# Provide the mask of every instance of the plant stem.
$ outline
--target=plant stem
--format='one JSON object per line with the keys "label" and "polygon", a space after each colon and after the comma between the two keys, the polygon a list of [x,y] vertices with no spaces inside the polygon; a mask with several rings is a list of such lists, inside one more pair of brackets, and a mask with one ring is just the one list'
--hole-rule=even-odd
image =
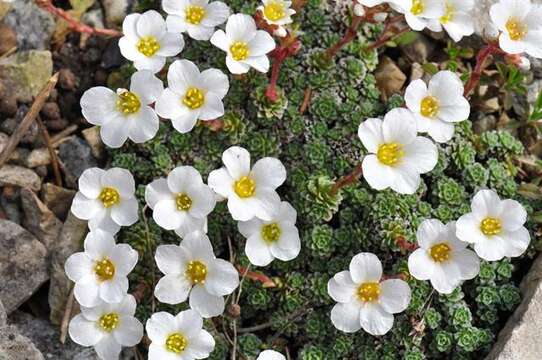
{"label": "plant stem", "polygon": [[464,92],[464,96],[467,98],[479,83],[481,78],[482,72],[485,67],[486,60],[493,54],[501,53],[502,51],[496,44],[490,43],[481,49],[477,55],[476,60],[476,64],[474,69],[465,87]]}
{"label": "plant stem", "polygon": [[335,44],[326,50],[325,55],[326,59],[331,59],[335,57],[338,52],[345,46],[354,39],[357,33],[357,30],[365,16],[362,17],[354,15],[351,23],[343,37]]}
{"label": "plant stem", "polygon": [[334,196],[338,193],[340,189],[356,182],[357,182],[362,173],[362,166],[360,162],[354,169],[350,174],[344,176],[335,182],[330,191],[330,195]]}
{"label": "plant stem", "polygon": [[[398,29],[394,27],[390,29],[385,29],[381,36],[381,37],[371,44],[364,50],[369,51],[371,51],[375,49],[377,49],[384,45],[389,41],[409,31],[409,27],[405,27],[401,29]],[[393,30],[392,33],[386,35],[386,34],[389,30]]]}

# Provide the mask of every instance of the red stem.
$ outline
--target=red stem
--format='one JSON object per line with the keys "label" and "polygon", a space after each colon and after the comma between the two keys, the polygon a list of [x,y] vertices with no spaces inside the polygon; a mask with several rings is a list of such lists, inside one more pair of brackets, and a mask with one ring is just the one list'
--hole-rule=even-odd
{"label": "red stem", "polygon": [[354,39],[357,33],[358,28],[364,18],[365,17],[354,16],[351,23],[343,37],[335,44],[331,47],[326,50],[325,55],[328,59],[332,59],[341,49]]}
{"label": "red stem", "polygon": [[371,51],[379,48],[386,44],[386,43],[394,38],[407,32],[410,30],[409,27],[407,27],[400,29],[400,30],[396,28],[392,28],[393,32],[385,36],[385,32],[383,32],[381,37],[371,44],[366,48],[366,51]]}
{"label": "red stem", "polygon": [[464,92],[464,96],[468,97],[478,84],[481,78],[482,72],[485,67],[486,60],[493,54],[501,53],[503,51],[495,44],[488,44],[479,51],[476,58],[476,64],[474,69],[465,87]]}
{"label": "red stem", "polygon": [[338,193],[340,189],[356,182],[357,182],[362,173],[362,165],[358,164],[350,174],[344,176],[335,182],[330,191],[330,195],[334,196]]}
{"label": "red stem", "polygon": [[279,50],[274,57],[271,73],[270,82],[268,86],[265,91],[265,95],[270,101],[275,102],[278,100],[278,94],[276,88],[279,76],[281,66],[284,61],[288,55],[286,50],[285,52],[284,49],[276,49]]}
{"label": "red stem", "polygon": [[119,31],[111,29],[100,29],[92,27],[82,23],[78,20],[74,19],[69,13],[62,9],[58,8],[54,6],[51,0],[36,0],[36,4],[41,8],[56,16],[61,18],[67,22],[70,28],[74,31],[81,33],[85,33],[93,35],[116,37],[121,37],[123,34]]}

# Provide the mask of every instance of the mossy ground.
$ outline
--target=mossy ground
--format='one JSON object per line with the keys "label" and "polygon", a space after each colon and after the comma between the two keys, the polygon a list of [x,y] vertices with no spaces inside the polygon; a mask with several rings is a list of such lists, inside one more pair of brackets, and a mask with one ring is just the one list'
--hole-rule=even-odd
{"label": "mossy ground", "polygon": [[[524,272],[517,269],[534,254],[535,242],[524,258],[482,264],[480,275],[448,296],[437,295],[428,283],[409,279],[413,295],[408,311],[396,316],[394,328],[384,337],[373,337],[363,332],[344,334],[334,329],[328,317],[333,300],[327,294],[326,283],[336,272],[346,269],[352,256],[361,251],[373,252],[382,260],[386,274],[408,276],[406,262],[409,254],[396,245],[401,238],[413,244],[417,227],[425,218],[437,218],[446,223],[469,211],[470,198],[481,187],[493,187],[502,197],[518,199],[531,211],[533,205],[518,195],[512,158],[524,151],[521,143],[505,131],[492,131],[479,135],[474,134],[468,121],[456,126],[456,135],[450,143],[439,146],[440,159],[436,169],[425,176],[417,195],[405,196],[389,191],[375,192],[363,181],[345,189],[337,197],[329,196],[329,189],[334,180],[350,172],[361,160],[364,150],[357,136],[357,127],[365,118],[382,116],[388,109],[402,105],[402,97],[394,96],[386,103],[381,103],[373,72],[378,62],[376,52],[365,53],[362,46],[377,35],[377,26],[363,26],[357,39],[346,47],[328,68],[322,68],[318,54],[339,39],[349,22],[346,2],[309,0],[296,22],[300,24],[302,51],[284,63],[279,81],[281,96],[279,103],[270,104],[263,95],[268,75],[252,71],[246,76],[230,77],[231,88],[225,100],[226,112],[221,131],[215,131],[201,124],[188,134],[176,133],[169,122],[164,122],[154,140],[140,145],[129,144],[111,152],[111,165],[128,168],[136,178],[141,210],[144,206],[144,187],[154,179],[165,175],[178,165],[194,165],[206,178],[210,171],[221,166],[221,153],[233,144],[247,147],[254,160],[266,156],[278,157],[288,169],[288,180],[279,190],[280,195],[297,209],[303,251],[297,259],[287,263],[276,260],[268,267],[257,269],[273,279],[278,286],[265,289],[260,282],[247,279],[242,283],[238,327],[246,329],[263,323],[266,328],[238,335],[239,358],[254,359],[263,348],[274,348],[284,353],[287,346],[292,359],[414,359],[431,358],[478,359],[488,352],[499,330],[520,299],[517,281]],[[135,247],[140,252],[140,261],[131,277],[131,290],[139,293],[141,299],[137,315],[144,322],[153,311],[165,310],[175,313],[187,304],[172,307],[161,304],[152,296],[153,285],[161,275],[154,265],[154,249],[160,244],[180,242],[174,233],[162,230],[155,224],[148,209],[136,225],[122,231],[118,239]],[[229,258],[229,240],[238,265],[249,265],[244,253],[244,240],[223,203],[219,203],[209,218],[209,235],[218,257]],[[228,73],[224,63],[224,53],[205,42],[188,40],[181,57],[194,61],[201,69],[217,67]],[[232,319],[226,315],[205,323],[218,342],[210,359],[226,359],[232,347],[224,334],[232,336]],[[253,14],[259,2],[235,0],[228,3],[234,11]],[[125,84],[133,69],[126,67],[109,77],[112,88]],[[300,110],[308,87],[312,90],[310,105],[304,114]],[[139,11],[160,6],[157,2],[141,2]]]}

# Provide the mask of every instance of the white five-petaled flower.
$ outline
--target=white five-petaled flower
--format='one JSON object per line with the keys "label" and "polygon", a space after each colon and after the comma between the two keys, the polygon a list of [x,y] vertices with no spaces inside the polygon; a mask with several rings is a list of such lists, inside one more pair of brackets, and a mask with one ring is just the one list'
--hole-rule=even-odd
{"label": "white five-petaled flower", "polygon": [[174,128],[181,133],[186,133],[192,130],[198,119],[206,121],[216,119],[224,114],[224,108],[222,100],[228,92],[229,86],[228,77],[218,69],[208,69],[200,73],[199,69],[193,62],[186,60],[177,60],[169,67],[168,74],[168,87],[161,94],[156,103],[155,108],[158,115],[171,120]]}
{"label": "white five-petaled flower", "polygon": [[280,353],[276,351],[272,350],[264,350],[266,351],[262,351],[258,356],[256,360],[286,360],[286,357]]}
{"label": "white five-petaled flower", "polygon": [[530,243],[530,235],[527,229],[523,226],[526,221],[527,215],[526,211],[520,203],[514,200],[501,200],[494,190],[480,190],[474,197],[471,203],[471,212],[460,217],[456,224],[456,234],[460,240],[474,244],[474,249],[480,258],[489,261],[496,261],[506,257],[517,257],[524,253]]}
{"label": "white five-petaled flower", "polygon": [[429,219],[422,222],[417,231],[417,242],[420,247],[409,256],[408,263],[409,271],[413,277],[419,280],[430,280],[432,286],[440,293],[449,294],[460,284],[462,280],[468,280],[474,278],[479,272],[480,263],[477,255],[472,251],[467,249],[468,243],[459,240],[456,235],[456,231],[455,222],[451,222],[445,225],[438,220],[434,219]]}
{"label": "white five-petaled flower", "polygon": [[445,14],[444,0],[398,0],[396,2],[398,11],[404,13],[407,24],[415,31],[420,31],[427,27],[434,31],[439,31],[437,23],[434,20],[439,18]]}
{"label": "white five-petaled flower", "polygon": [[363,176],[372,188],[379,190],[390,188],[401,194],[412,194],[416,192],[421,181],[420,174],[431,171],[436,165],[438,158],[438,150],[434,143],[427,138],[417,136],[416,121],[413,114],[408,109],[393,109],[385,115],[384,120],[373,118],[362,122],[359,127],[358,135],[366,149],[371,153],[363,159],[362,166]]}
{"label": "white five-petaled flower", "polygon": [[195,231],[205,231],[206,220],[207,216],[214,208],[216,202],[214,193],[208,186],[204,184],[200,173],[194,168],[190,166],[182,166],[176,168],[170,172],[167,178],[160,178],[153,181],[146,187],[145,196],[146,202],[153,211],[153,218],[157,224],[167,230],[174,230],[180,237],[184,237],[189,233]]}
{"label": "white five-petaled flower", "polygon": [[123,299],[128,289],[128,281],[127,276],[134,268],[138,259],[138,253],[127,244],[116,244],[112,235],[102,230],[96,230],[87,234],[84,243],[84,252],[79,252],[72,255],[66,260],[65,271],[68,278],[75,282],[74,293],[75,298],[83,307],[93,307],[99,305],[103,301],[109,303],[118,303]]}
{"label": "white five-petaled flower", "polygon": [[149,360],[185,360],[204,359],[208,357],[215,347],[215,342],[210,333],[203,329],[203,319],[196,311],[192,310],[182,311],[175,316],[165,312],[154,313],[147,321],[146,326],[146,331],[151,341],[148,356]]}
{"label": "white five-petaled flower", "polygon": [[490,8],[490,12],[491,20],[501,32],[499,39],[499,44],[501,49],[511,54],[517,54],[526,53],[537,58],[542,58],[542,5],[536,4],[532,4],[530,0],[501,0]]}
{"label": "white five-petaled flower", "polygon": [[230,13],[229,7],[224,3],[220,1],[214,1],[210,3],[208,0],[162,0],[162,6],[165,12],[169,14],[166,19],[167,28],[169,32],[187,32],[190,37],[196,40],[209,40],[214,31],[215,27],[225,22]]}
{"label": "white five-petaled flower", "polygon": [[454,73],[450,71],[440,71],[432,77],[427,86],[421,78],[410,83],[406,90],[405,99],[408,109],[412,111],[416,117],[417,131],[423,133],[427,133],[437,142],[443,143],[452,139],[454,132],[454,123],[466,120],[470,114],[470,105],[467,99],[463,96],[464,90],[463,84],[458,76]]}
{"label": "white five-petaled flower", "polygon": [[128,138],[137,143],[141,143],[151,139],[156,135],[159,127],[159,119],[151,106],[158,98],[163,90],[163,82],[146,69],[134,73],[131,78],[130,90],[124,89],[118,89],[116,93],[105,87],[94,87],[86,91],[83,95],[80,102],[83,115],[89,123],[100,126],[100,134],[103,141],[108,147],[117,148],[123,145]]}
{"label": "white five-petaled flower", "polygon": [[134,224],[138,218],[138,203],[134,195],[135,189],[135,183],[131,174],[128,170],[120,168],[113,168],[106,170],[95,168],[91,168],[84,171],[78,180],[79,190],[74,197],[71,208],[72,213],[79,219],[88,220],[88,225],[90,230],[101,229],[114,234],[119,230],[121,226],[128,226]]}
{"label": "white five-petaled flower", "polygon": [[223,167],[213,171],[209,174],[208,185],[217,193],[228,200],[227,206],[234,220],[241,221],[247,221],[255,217],[265,221],[270,221],[274,213],[280,205],[280,198],[275,189],[284,183],[286,176],[286,169],[278,159],[269,157],[258,160],[251,169],[250,153],[245,149],[237,146],[233,146],[224,151],[222,157]]}
{"label": "white five-petaled flower", "polygon": [[102,302],[94,307],[81,307],[81,313],[75,316],[69,323],[69,333],[72,340],[78,344],[85,346],[93,346],[100,359],[107,360],[118,359],[121,351],[122,347],[131,347],[136,345],[141,341],[143,334],[143,326],[134,316],[136,309],[136,303],[135,298],[131,295],[127,294],[120,302],[112,304]]}
{"label": "white five-petaled flower", "polygon": [[232,293],[239,284],[239,276],[237,271],[231,263],[215,257],[209,238],[201,232],[197,231],[187,235],[179,246],[175,245],[162,245],[157,248],[155,257],[158,268],[166,275],[161,278],[156,286],[154,293],[157,299],[163,303],[172,304],[182,303],[189,297],[189,306],[205,318],[217,316],[224,312],[224,296]]}
{"label": "white five-petaled flower", "polygon": [[243,14],[234,14],[229,17],[226,26],[226,33],[222,30],[217,30],[210,39],[211,43],[227,53],[226,60],[226,64],[230,72],[234,74],[242,74],[248,72],[251,67],[261,72],[268,72],[270,63],[266,54],[275,49],[275,42],[271,36],[265,31],[257,29],[254,19],[251,16]]}
{"label": "white five-petaled flower", "polygon": [[291,9],[292,1],[278,0],[262,0],[263,5],[259,6],[257,9],[262,15],[266,22],[271,25],[275,25],[279,28],[275,33],[275,35],[282,37],[286,36],[287,32],[284,26],[292,23],[293,21],[292,16],[297,12],[293,9]]}
{"label": "white five-petaled flower", "polygon": [[250,262],[257,266],[265,266],[272,262],[275,257],[283,261],[288,261],[297,257],[301,248],[300,240],[298,230],[295,225],[297,214],[295,209],[287,202],[283,201],[272,217],[270,221],[264,221],[254,217],[252,220],[239,222],[238,227],[242,235],[247,238],[245,252]]}
{"label": "white five-petaled flower", "polygon": [[405,311],[410,301],[411,293],[410,288],[405,281],[398,279],[392,279],[381,281],[382,273],[382,265],[377,256],[371,253],[360,253],[352,258],[348,271],[338,272],[328,283],[328,293],[337,303],[331,311],[331,321],[337,329],[349,333],[358,331],[360,328],[372,335],[384,335],[392,328],[394,320],[393,314]]}
{"label": "white five-petaled flower", "polygon": [[139,70],[149,70],[155,73],[161,70],[165,64],[167,57],[176,55],[180,53],[184,46],[184,41],[180,33],[167,32],[166,23],[162,17],[157,11],[150,10],[142,14],[130,14],[124,19],[123,26],[123,31],[124,35],[119,41],[119,47],[123,56],[129,60],[134,62],[134,66]]}
{"label": "white five-petaled flower", "polygon": [[443,27],[452,39],[457,42],[461,40],[464,36],[468,36],[474,34],[474,20],[472,15],[472,11],[474,7],[474,0],[443,0],[445,4],[445,12],[441,17],[433,21],[435,24],[430,28],[434,31],[441,32]]}

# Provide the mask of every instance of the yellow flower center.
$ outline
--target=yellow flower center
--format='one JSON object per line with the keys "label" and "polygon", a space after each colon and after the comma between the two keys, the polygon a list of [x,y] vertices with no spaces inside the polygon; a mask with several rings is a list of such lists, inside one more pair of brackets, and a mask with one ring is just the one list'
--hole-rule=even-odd
{"label": "yellow flower center", "polygon": [[421,102],[420,110],[421,114],[425,117],[432,118],[436,116],[438,114],[440,107],[439,100],[432,96],[426,96]]}
{"label": "yellow flower center", "polygon": [[412,2],[411,13],[416,16],[422,14],[425,9],[425,4],[423,0],[413,0]]}
{"label": "yellow flower center", "polygon": [[119,315],[116,313],[109,313],[101,316],[98,321],[99,327],[103,330],[107,332],[111,332],[113,330],[118,326],[119,320]]}
{"label": "yellow flower center", "polygon": [[484,235],[489,236],[497,235],[501,232],[502,228],[502,224],[500,220],[496,218],[488,217],[483,220],[482,221],[480,227],[481,230]]}
{"label": "yellow flower center", "polygon": [[206,278],[207,272],[207,268],[205,264],[198,260],[193,260],[188,263],[186,270],[186,276],[191,280],[193,284],[204,284]]}
{"label": "yellow flower center", "polygon": [[182,211],[187,211],[190,209],[192,205],[192,201],[190,197],[185,193],[178,193],[176,197],[176,204],[177,210]]}
{"label": "yellow flower center", "polygon": [[174,353],[178,354],[182,352],[186,349],[188,342],[186,338],[182,334],[178,333],[174,333],[172,334],[171,334],[167,337],[165,345],[167,350]]}
{"label": "yellow flower center", "polygon": [[184,97],[182,101],[184,105],[193,110],[196,109],[200,108],[204,103],[205,99],[205,95],[204,94],[201,90],[197,88],[193,87],[189,88]]}
{"label": "yellow flower center", "polygon": [[115,267],[113,263],[107,258],[103,258],[102,260],[98,261],[95,262],[94,271],[99,281],[106,281],[110,280],[114,277],[115,273]]}
{"label": "yellow flower center", "polygon": [[267,243],[271,243],[277,241],[280,237],[281,233],[281,229],[277,223],[272,223],[263,226],[261,232],[262,237]]}
{"label": "yellow flower center", "polygon": [[98,197],[98,198],[102,203],[105,208],[108,208],[119,203],[120,201],[120,195],[117,189],[116,189],[112,187],[104,187],[101,191]]}
{"label": "yellow flower center", "polygon": [[454,17],[455,13],[455,9],[452,5],[447,3],[445,13],[440,19],[441,24],[448,24]]}
{"label": "yellow flower center", "polygon": [[125,91],[118,95],[117,102],[117,109],[125,115],[135,114],[141,107],[141,103],[138,96],[132,92],[128,91]]}
{"label": "yellow flower center", "polygon": [[389,166],[393,166],[397,164],[401,159],[405,155],[401,145],[397,143],[386,143],[388,144],[383,144],[379,146],[377,153],[377,157],[380,162],[384,164]]}
{"label": "yellow flower center", "polygon": [[160,48],[160,44],[157,39],[153,36],[149,36],[140,38],[138,43],[137,46],[138,51],[147,57],[150,57],[154,55]]}
{"label": "yellow flower center", "polygon": [[520,21],[513,17],[512,17],[506,22],[505,27],[509,34],[510,39],[517,41],[521,40],[526,36],[528,29],[526,25],[521,23],[520,22]]}
{"label": "yellow flower center", "polygon": [[201,6],[195,5],[191,5],[186,7],[185,12],[185,20],[189,23],[195,25],[196,25],[200,24],[206,13],[205,8]]}
{"label": "yellow flower center", "polygon": [[379,299],[380,291],[380,287],[379,283],[375,282],[365,282],[367,283],[362,283],[358,288],[357,293],[358,299],[364,302],[373,302],[378,300]]}
{"label": "yellow flower center", "polygon": [[450,255],[451,249],[446,243],[440,243],[431,247],[430,252],[430,254],[432,258],[435,262],[442,262],[446,261],[450,259]]}
{"label": "yellow flower center", "polygon": [[237,195],[242,198],[246,198],[251,197],[254,195],[255,191],[255,187],[256,185],[254,180],[247,176],[242,176],[239,180],[235,182],[234,186],[234,190]]}
{"label": "yellow flower center", "polygon": [[271,1],[265,6],[264,7],[263,11],[264,15],[268,20],[275,21],[282,19],[286,14],[284,6],[282,2],[276,1]]}
{"label": "yellow flower center", "polygon": [[234,41],[230,47],[230,51],[232,56],[235,61],[242,61],[247,59],[249,55],[249,50],[248,45],[246,42],[240,41]]}

